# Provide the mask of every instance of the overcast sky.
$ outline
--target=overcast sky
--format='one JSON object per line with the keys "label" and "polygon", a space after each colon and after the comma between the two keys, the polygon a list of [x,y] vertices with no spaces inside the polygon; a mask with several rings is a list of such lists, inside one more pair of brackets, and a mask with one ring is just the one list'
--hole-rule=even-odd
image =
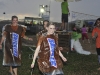
{"label": "overcast sky", "polygon": [[[50,1],[50,0],[0,0],[0,19],[10,19],[12,15],[17,15],[19,18],[20,19],[24,18],[26,16],[33,16],[38,17],[39,13],[39,5],[45,4],[43,5],[49,5]],[[100,4],[100,0],[81,0],[83,1],[75,2],[71,2],[69,3],[69,7],[70,11],[74,11],[82,13],[89,14],[93,15],[100,16],[100,8],[99,10]],[[61,3],[60,2],[56,2],[53,0],[51,0],[51,9],[50,7],[51,12],[50,15],[51,15],[50,17],[51,21],[55,21],[60,22],[61,20],[61,5],[60,7]],[[3,12],[6,12],[5,16],[4,16]]]}

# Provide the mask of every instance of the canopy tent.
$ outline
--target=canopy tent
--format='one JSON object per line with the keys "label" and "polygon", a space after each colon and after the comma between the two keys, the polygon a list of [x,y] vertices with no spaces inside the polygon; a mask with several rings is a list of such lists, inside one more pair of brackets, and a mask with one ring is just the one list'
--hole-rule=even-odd
{"label": "canopy tent", "polygon": [[71,21],[80,20],[94,20],[100,17],[100,16],[93,15],[89,14],[82,13],[74,11],[71,11]]}
{"label": "canopy tent", "polygon": [[[74,2],[80,1],[82,0],[68,0],[68,2],[73,2],[76,1]],[[54,0],[58,2],[63,2],[65,0]]]}

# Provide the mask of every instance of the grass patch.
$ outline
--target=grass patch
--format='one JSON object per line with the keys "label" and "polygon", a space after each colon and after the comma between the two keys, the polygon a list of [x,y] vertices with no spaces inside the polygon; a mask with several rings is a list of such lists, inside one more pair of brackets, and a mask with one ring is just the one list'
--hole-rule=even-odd
{"label": "grass patch", "polygon": [[[99,75],[100,73],[100,71],[97,71],[98,65],[99,67],[97,59],[97,55],[93,55],[93,54],[87,56],[85,55],[81,55],[75,52],[70,52],[69,54],[65,53],[63,53],[64,55],[68,60],[66,64],[64,62],[64,65],[63,70],[65,74],[63,75]],[[22,66],[18,68],[18,75],[31,75],[30,64],[31,66],[32,59],[29,59],[29,54],[33,54],[33,52],[27,47],[23,47],[22,50]],[[0,66],[0,75],[10,75],[8,74],[9,68],[7,67],[3,67],[2,64],[2,56],[3,54],[1,50],[0,52],[0,63],[1,61]],[[38,71],[38,67],[37,63],[36,63],[33,73],[36,75],[41,75],[39,69]]]}

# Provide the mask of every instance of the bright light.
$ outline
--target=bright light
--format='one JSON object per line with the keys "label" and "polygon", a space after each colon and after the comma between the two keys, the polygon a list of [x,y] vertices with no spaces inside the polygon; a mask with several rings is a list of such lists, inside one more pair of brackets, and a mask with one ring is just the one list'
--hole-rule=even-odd
{"label": "bright light", "polygon": [[40,11],[42,13],[46,12],[45,11],[44,8],[41,8]]}
{"label": "bright light", "polygon": [[45,6],[46,5],[42,5],[43,9]]}

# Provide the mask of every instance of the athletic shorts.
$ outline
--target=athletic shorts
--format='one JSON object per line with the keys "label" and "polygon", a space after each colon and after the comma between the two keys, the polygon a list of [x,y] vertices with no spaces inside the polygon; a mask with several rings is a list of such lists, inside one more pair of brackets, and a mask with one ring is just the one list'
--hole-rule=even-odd
{"label": "athletic shorts", "polygon": [[68,24],[68,14],[62,14],[62,22],[65,22],[63,23],[67,22]]}

